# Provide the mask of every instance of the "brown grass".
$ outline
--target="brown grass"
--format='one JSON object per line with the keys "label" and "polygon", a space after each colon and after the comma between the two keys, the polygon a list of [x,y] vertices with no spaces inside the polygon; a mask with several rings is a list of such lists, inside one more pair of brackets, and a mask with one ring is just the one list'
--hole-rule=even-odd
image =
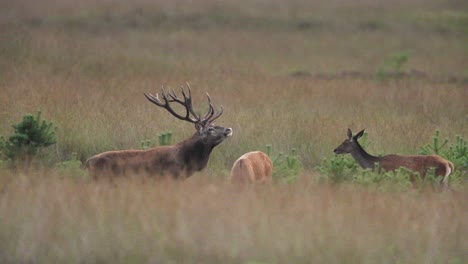
{"label": "brown grass", "polygon": [[462,263],[467,260],[466,236],[468,235],[466,193],[439,193],[427,192],[383,193],[352,188],[317,185],[305,179],[292,185],[264,186],[255,189],[240,191],[223,181],[194,178],[185,182],[160,182],[124,179],[113,185],[57,178],[57,175],[33,175],[39,179],[7,182],[0,195],[0,249],[0,262],[64,263],[100,262],[201,263],[245,263],[249,261],[268,263]]}
{"label": "brown grass", "polygon": [[[146,101],[143,92],[158,92],[161,85],[175,87],[188,81],[192,87],[195,109],[206,110],[205,92],[209,92],[216,107],[223,105],[226,111],[217,124],[233,127],[234,135],[215,149],[206,170],[181,183],[148,181],[133,179],[119,181],[116,185],[91,183],[82,172],[65,173],[51,167],[25,173],[14,173],[0,166],[0,262],[12,263],[101,262],[208,263],[461,263],[468,261],[467,186],[455,193],[411,192],[380,192],[353,186],[332,187],[315,183],[317,173],[314,169],[344,138],[348,126],[355,131],[366,128],[369,133],[369,151],[374,154],[391,153],[416,154],[420,146],[431,141],[435,130],[440,130],[442,137],[468,136],[467,41],[468,15],[464,1],[415,0],[409,1],[237,1],[233,4],[212,0],[194,1],[43,1],[22,0],[0,2],[0,135],[10,135],[12,125],[25,114],[40,110],[59,127],[59,143],[49,150],[46,164],[53,164],[70,158],[72,151],[82,160],[106,150],[138,148],[142,139],[157,141],[158,132],[172,130],[176,142],[193,134],[193,126],[177,120]],[[254,150],[264,150],[269,143],[275,151],[288,153],[295,147],[305,170],[299,181],[291,185],[279,185],[240,192],[224,181],[233,163],[241,154]],[[410,61],[401,69],[411,76],[380,81],[373,77],[390,56],[399,52],[407,52]]]}

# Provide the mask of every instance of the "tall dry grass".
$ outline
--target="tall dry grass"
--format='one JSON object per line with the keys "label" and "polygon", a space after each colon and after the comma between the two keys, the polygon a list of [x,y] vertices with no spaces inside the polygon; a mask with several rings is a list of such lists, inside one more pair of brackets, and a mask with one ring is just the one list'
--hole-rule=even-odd
{"label": "tall dry grass", "polygon": [[[0,64],[4,73],[0,86],[0,135],[9,135],[11,125],[28,112],[43,111],[45,117],[55,121],[59,128],[56,161],[67,159],[71,152],[77,152],[82,160],[96,153],[113,149],[138,148],[140,140],[155,139],[160,131],[172,131],[177,142],[193,133],[192,126],[179,121],[145,101],[142,92],[158,92],[161,85],[175,87],[188,81],[193,87],[196,107],[202,112],[206,107],[204,92],[210,92],[216,106],[223,105],[226,110],[218,124],[234,127],[234,138],[222,144],[214,153],[213,165],[220,174],[238,157],[249,150],[262,149],[268,144],[281,151],[287,152],[295,146],[307,169],[312,168],[340,142],[347,127],[355,129],[368,128],[372,153],[415,153],[421,145],[428,142],[436,129],[442,130],[442,136],[467,135],[466,118],[468,111],[466,81],[466,36],[461,25],[466,22],[465,13],[456,10],[462,3],[449,5],[434,1],[421,7],[421,2],[378,3],[362,2],[352,6],[338,1],[326,4],[304,1],[295,1],[287,5],[279,1],[268,4],[244,1],[238,8],[209,1],[197,4],[139,1],[132,4],[121,2],[112,6],[106,1],[76,3],[69,1],[37,5],[34,1],[4,2]],[[409,53],[409,62],[402,70],[425,72],[425,77],[380,82],[371,77],[340,77],[339,72],[357,71],[372,77],[391,54],[402,51]],[[313,77],[324,74],[339,74],[331,79]],[[297,72],[306,72],[305,77],[296,77]],[[221,15],[228,15],[223,21]]]}
{"label": "tall dry grass", "polygon": [[468,259],[466,237],[468,235],[466,193],[404,192],[400,193],[367,191],[348,186],[337,187],[318,185],[305,179],[292,185],[260,186],[254,189],[241,191],[223,181],[194,178],[184,182],[159,182],[137,179],[123,179],[111,184],[61,179],[54,175],[39,175],[35,180],[11,181],[4,186],[0,194],[0,261],[7,263],[64,263],[103,262],[124,263],[133,262],[156,263],[375,263],[464,263]]}

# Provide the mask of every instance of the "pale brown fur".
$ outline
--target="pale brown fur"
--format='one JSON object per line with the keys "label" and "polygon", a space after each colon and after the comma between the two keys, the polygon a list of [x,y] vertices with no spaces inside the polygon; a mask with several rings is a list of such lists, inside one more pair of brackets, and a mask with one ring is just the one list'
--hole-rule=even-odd
{"label": "pale brown fur", "polygon": [[231,170],[231,181],[232,183],[244,185],[244,184],[263,183],[271,182],[272,178],[273,169],[273,165],[268,155],[263,152],[259,151],[252,151],[254,152],[249,152],[243,155],[238,159],[235,162]]}
{"label": "pale brown fur", "polygon": [[[408,156],[391,154],[381,157],[377,157],[376,162],[380,162],[379,163],[380,168],[386,171],[393,171],[402,167],[407,168],[415,172],[418,172],[421,178],[424,179],[430,169],[435,169],[434,173],[436,177],[441,176],[442,178],[441,183],[446,183],[450,174],[454,171],[454,165],[449,161],[439,156],[435,155],[412,155]],[[412,176],[411,180],[415,183],[416,179],[415,176]]]}

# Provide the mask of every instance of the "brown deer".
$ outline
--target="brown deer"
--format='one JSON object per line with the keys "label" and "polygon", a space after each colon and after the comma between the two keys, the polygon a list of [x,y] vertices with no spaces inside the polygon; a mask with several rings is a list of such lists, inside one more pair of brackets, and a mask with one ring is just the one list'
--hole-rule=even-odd
{"label": "brown deer", "polygon": [[[232,135],[232,129],[214,125],[213,122],[223,114],[223,106],[215,113],[210,96],[207,94],[209,106],[208,112],[202,118],[193,110],[190,86],[187,84],[188,92],[188,96],[181,85],[181,91],[183,98],[179,99],[173,90],[167,93],[163,87],[161,95],[163,100],[160,100],[159,95],[144,94],[149,101],[160,107],[164,108],[170,113],[177,118],[194,124],[196,131],[194,135],[183,141],[171,146],[162,146],[156,147],[146,150],[131,150],[109,151],[93,156],[86,161],[86,166],[91,176],[95,179],[99,176],[104,175],[111,176],[133,174],[142,174],[150,176],[167,176],[177,179],[184,179],[191,176],[194,172],[203,170],[207,165],[212,150],[219,144]],[[185,115],[178,114],[171,106],[171,103],[178,104],[185,107]]]}
{"label": "brown deer", "polygon": [[235,162],[231,170],[231,182],[235,184],[242,185],[257,183],[271,182],[272,179],[273,165],[268,155],[263,152],[259,151],[252,151],[254,152],[249,152],[243,155],[238,159]]}
{"label": "brown deer", "polygon": [[[358,141],[359,138],[363,135],[365,130],[361,131],[354,136],[352,135],[352,131],[348,128],[347,135],[347,139],[339,146],[334,151],[335,154],[343,154],[350,153],[362,168],[368,168],[374,170],[376,163],[379,163],[379,168],[388,171],[392,171],[402,167],[404,167],[419,173],[420,177],[423,179],[431,168],[435,169],[435,176],[442,176],[441,184],[446,188],[448,185],[448,177],[454,170],[454,165],[449,161],[437,155],[417,155],[407,156],[391,154],[380,157],[370,155],[362,148]],[[416,176],[412,175],[411,180],[414,186],[416,182]]]}

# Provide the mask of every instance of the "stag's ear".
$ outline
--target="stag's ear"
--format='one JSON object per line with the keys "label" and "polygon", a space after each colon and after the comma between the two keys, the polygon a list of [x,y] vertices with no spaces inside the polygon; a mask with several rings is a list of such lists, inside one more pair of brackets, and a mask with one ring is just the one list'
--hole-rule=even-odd
{"label": "stag's ear", "polygon": [[356,141],[363,136],[363,135],[365,131],[365,129],[363,129],[363,130],[356,134],[356,135],[352,138]]}
{"label": "stag's ear", "polygon": [[348,127],[347,134],[348,140],[351,140],[352,138],[352,132]]}

